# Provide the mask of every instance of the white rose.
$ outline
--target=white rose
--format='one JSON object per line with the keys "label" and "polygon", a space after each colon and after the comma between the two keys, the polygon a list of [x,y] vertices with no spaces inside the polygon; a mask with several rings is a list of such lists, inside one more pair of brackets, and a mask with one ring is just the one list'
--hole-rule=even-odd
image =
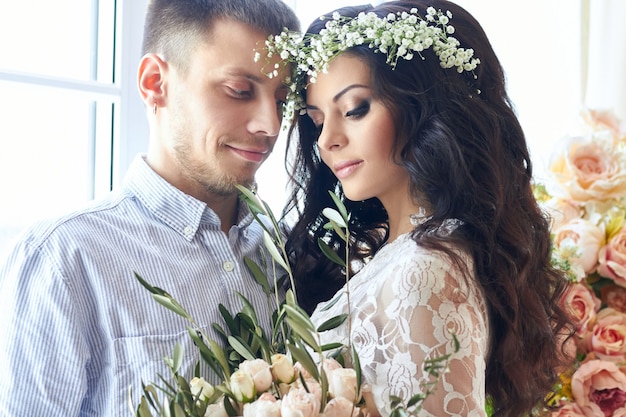
{"label": "white rose", "polygon": [[282,417],[318,417],[320,405],[320,402],[316,399],[314,394],[308,393],[304,388],[296,388],[291,390],[283,397],[281,407],[281,413]]}
{"label": "white rose", "polygon": [[255,359],[253,360],[246,360],[239,365],[239,370],[247,373],[252,377],[257,393],[261,393],[266,391],[270,388],[273,381],[270,365],[262,359]]}
{"label": "white rose", "polygon": [[194,377],[189,384],[191,392],[194,396],[198,396],[199,400],[208,400],[213,396],[215,391],[214,387],[203,378],[201,377]]}
{"label": "white rose", "polygon": [[281,401],[276,399],[274,396],[268,393],[264,393],[254,402],[245,404],[243,408],[243,417],[281,417]]}
{"label": "white rose", "polygon": [[355,417],[359,415],[359,408],[355,406],[352,402],[347,399],[343,397],[339,397],[330,400],[327,404],[323,414],[320,416],[327,417]]}
{"label": "white rose", "polygon": [[351,368],[339,368],[331,371],[326,375],[328,376],[329,390],[330,394],[335,398],[342,397],[352,402],[352,404],[356,403],[358,399],[357,396],[357,390],[356,371]]}
{"label": "white rose", "polygon": [[228,417],[228,414],[225,409],[223,404],[223,400],[221,400],[213,404],[209,404],[205,412],[204,417]]}
{"label": "white rose", "polygon": [[286,355],[282,354],[274,354],[271,358],[272,363],[271,368],[272,373],[276,381],[280,383],[290,383],[294,381],[295,377],[295,372],[292,360]]}
{"label": "white rose", "polygon": [[256,394],[254,381],[252,377],[247,373],[243,371],[239,370],[234,372],[231,376],[230,381],[230,389],[234,397],[237,401],[245,403],[250,402],[254,398]]}

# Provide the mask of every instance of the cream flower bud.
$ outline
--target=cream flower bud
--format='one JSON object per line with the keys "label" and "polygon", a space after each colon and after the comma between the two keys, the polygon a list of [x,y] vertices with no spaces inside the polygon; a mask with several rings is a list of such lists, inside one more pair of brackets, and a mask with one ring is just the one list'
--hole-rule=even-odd
{"label": "cream flower bud", "polygon": [[251,401],[255,397],[256,393],[254,381],[252,377],[247,373],[243,371],[239,370],[234,372],[231,376],[230,381],[230,389],[234,397],[237,401],[245,403]]}
{"label": "cream flower bud", "polygon": [[295,377],[295,372],[292,360],[286,355],[282,354],[274,354],[271,358],[272,365],[271,370],[275,380],[280,383],[290,383],[294,381]]}
{"label": "cream flower bud", "polygon": [[257,393],[261,393],[266,391],[270,388],[273,381],[272,372],[268,363],[261,359],[256,359],[252,360],[246,360],[239,365],[239,370],[248,374],[252,377]]}
{"label": "cream flower bud", "polygon": [[243,408],[243,417],[281,417],[281,401],[276,399],[271,393],[264,393],[254,402],[245,404]]}
{"label": "cream flower bud", "polygon": [[191,392],[194,396],[198,396],[199,400],[207,400],[214,395],[215,391],[214,387],[203,378],[201,377],[194,377],[189,383],[190,388]]}
{"label": "cream flower bud", "polygon": [[335,398],[341,397],[345,398],[354,404],[358,401],[357,392],[356,371],[351,368],[341,368],[337,369],[334,369],[327,373],[330,394]]}
{"label": "cream flower bud", "polygon": [[302,388],[295,388],[288,392],[283,398],[281,406],[281,417],[318,417],[320,404],[313,394],[307,392]]}

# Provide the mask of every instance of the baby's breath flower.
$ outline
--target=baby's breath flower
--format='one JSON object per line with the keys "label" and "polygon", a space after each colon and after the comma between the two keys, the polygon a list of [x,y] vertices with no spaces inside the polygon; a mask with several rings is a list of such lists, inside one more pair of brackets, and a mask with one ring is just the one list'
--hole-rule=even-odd
{"label": "baby's breath flower", "polygon": [[[301,34],[294,32],[283,32],[278,35],[269,37],[265,44],[268,59],[275,55],[280,56],[284,64],[291,64],[292,80],[299,88],[292,88],[288,98],[290,103],[285,112],[286,117],[291,118],[293,111],[301,111],[304,104],[299,92],[305,88],[308,83],[315,83],[320,73],[327,73],[330,61],[346,50],[357,45],[366,45],[377,53],[387,54],[387,63],[394,69],[399,59],[412,60],[415,53],[423,59],[422,51],[431,48],[439,59],[441,68],[455,68],[457,72],[473,72],[480,62],[474,55],[474,50],[461,48],[458,40],[450,35],[455,33],[454,27],[449,24],[452,17],[451,11],[443,12],[432,7],[427,7],[425,17],[420,16],[417,9],[413,8],[408,12],[390,13],[382,18],[371,12],[360,12],[356,18],[347,18],[334,11],[330,19],[323,16],[319,20],[327,20],[325,27],[319,34]],[[255,51],[255,63],[261,58],[259,52]],[[276,67],[268,76],[277,76],[278,72]]]}

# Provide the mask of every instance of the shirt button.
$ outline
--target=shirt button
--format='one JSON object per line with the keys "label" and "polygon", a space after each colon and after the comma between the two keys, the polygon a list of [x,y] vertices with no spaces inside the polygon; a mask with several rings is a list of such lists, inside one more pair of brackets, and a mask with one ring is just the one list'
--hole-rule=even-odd
{"label": "shirt button", "polygon": [[235,268],[235,264],[231,261],[225,261],[222,266],[223,266],[223,268],[226,272],[230,272],[234,270]]}
{"label": "shirt button", "polygon": [[192,235],[193,234],[193,230],[191,226],[186,226],[183,230],[184,235],[188,237]]}

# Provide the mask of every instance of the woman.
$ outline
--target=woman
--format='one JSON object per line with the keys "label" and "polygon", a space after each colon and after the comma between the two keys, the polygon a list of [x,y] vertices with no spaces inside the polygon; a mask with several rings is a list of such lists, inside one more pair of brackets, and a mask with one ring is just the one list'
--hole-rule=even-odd
{"label": "woman", "polygon": [[[449,1],[388,1],[376,7],[343,8],[310,26],[297,61],[299,76],[307,77],[300,90],[306,106],[291,133],[290,150],[296,154],[291,175],[294,186],[290,208],[299,213],[288,242],[300,303],[310,311],[316,324],[338,314],[350,312],[352,321],[322,335],[322,342],[342,340],[353,345],[358,352],[365,382],[372,388],[372,399],[381,415],[390,415],[390,394],[406,398],[419,392],[428,376],[422,371],[422,361],[454,352],[453,333],[461,344],[433,393],[424,402],[425,415],[484,416],[486,399],[492,402],[497,416],[524,416],[541,403],[556,381],[558,367],[567,359],[562,348],[563,336],[571,334],[571,324],[557,303],[567,281],[550,264],[550,224],[533,198],[531,161],[523,133],[506,92],[504,72],[481,26],[467,11]],[[322,256],[316,243],[320,236],[341,252],[342,240],[325,230],[321,209],[334,206],[328,191],[339,193],[350,213],[351,261],[350,299],[345,292],[345,272]],[[331,56],[327,65],[318,52]]]}

